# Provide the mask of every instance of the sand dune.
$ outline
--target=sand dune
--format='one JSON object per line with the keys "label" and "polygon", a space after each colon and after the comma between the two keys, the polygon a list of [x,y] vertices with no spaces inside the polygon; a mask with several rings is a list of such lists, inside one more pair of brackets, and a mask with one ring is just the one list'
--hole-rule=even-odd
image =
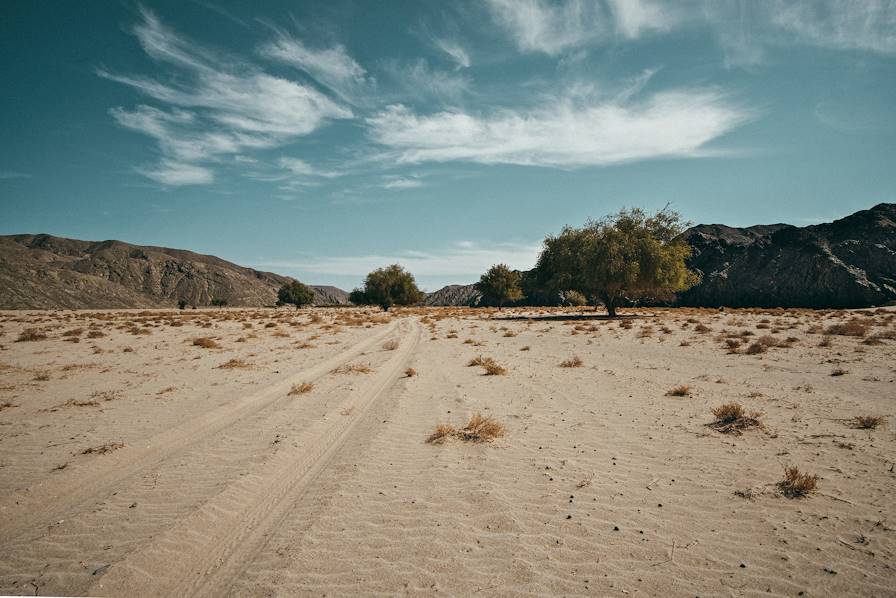
{"label": "sand dune", "polygon": [[[359,309],[258,310],[0,313],[0,593],[169,596],[406,594],[499,595],[886,595],[893,592],[896,527],[893,516],[896,311],[645,310],[636,318],[612,321],[591,319],[591,312],[537,312],[444,309],[406,310],[386,315]],[[425,442],[439,423],[461,428],[477,412],[503,423],[506,434],[489,442]],[[713,408],[732,401],[743,405],[761,425],[726,434],[710,427]],[[818,477],[818,489],[804,498],[787,498],[777,485],[790,464]],[[506,370],[495,376],[468,362],[481,355]],[[854,416],[885,416],[875,429],[857,429]]]}

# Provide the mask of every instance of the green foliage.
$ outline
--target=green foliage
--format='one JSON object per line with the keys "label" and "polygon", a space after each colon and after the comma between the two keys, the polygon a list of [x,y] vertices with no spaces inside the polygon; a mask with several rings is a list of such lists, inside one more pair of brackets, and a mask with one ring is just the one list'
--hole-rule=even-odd
{"label": "green foliage", "polygon": [[281,305],[290,304],[295,305],[297,309],[302,306],[311,304],[314,299],[314,293],[312,289],[306,285],[298,281],[293,280],[283,285],[278,291],[278,296],[277,305]]}
{"label": "green foliage", "polygon": [[586,297],[581,292],[574,290],[569,290],[564,292],[564,297],[566,304],[570,306],[579,307],[587,305],[588,301]]}
{"label": "green foliage", "polygon": [[599,221],[590,221],[582,228],[565,227],[559,235],[546,238],[536,269],[536,277],[543,288],[576,290],[585,296],[601,300],[611,316],[615,316],[617,307],[625,302],[640,299],[671,299],[675,293],[691,287],[699,281],[698,276],[686,268],[685,261],[691,254],[691,248],[679,236],[686,226],[678,213],[665,208],[651,216],[637,208],[623,211]]}
{"label": "green foliage", "polygon": [[523,296],[521,288],[521,276],[520,272],[512,270],[504,264],[498,264],[492,266],[480,279],[475,288],[482,294],[484,302],[497,305],[499,309],[506,303],[520,300]]}
{"label": "green foliage", "polygon": [[211,306],[222,307],[227,305],[227,300],[222,298],[212,298],[211,302]]}
{"label": "green foliage", "polygon": [[182,310],[185,309],[187,304],[187,300],[183,299],[181,299],[177,301],[178,309]]}
{"label": "green foliage", "polygon": [[424,295],[418,288],[412,275],[396,263],[385,268],[380,268],[369,273],[366,278],[363,289],[356,289],[350,293],[349,299],[352,303],[360,305],[377,305],[387,310],[394,305],[411,305],[422,301]]}

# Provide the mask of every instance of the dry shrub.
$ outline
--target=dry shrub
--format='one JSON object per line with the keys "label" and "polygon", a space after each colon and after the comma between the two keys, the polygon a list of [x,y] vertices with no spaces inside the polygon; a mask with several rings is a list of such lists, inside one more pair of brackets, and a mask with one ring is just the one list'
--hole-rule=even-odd
{"label": "dry shrub", "polygon": [[102,331],[98,330],[90,330],[87,335],[88,338],[92,339],[105,337],[106,335]]}
{"label": "dry shrub", "polygon": [[7,409],[13,408],[17,406],[10,401],[2,401],[4,402],[0,402],[0,411],[3,411]]}
{"label": "dry shrub", "polygon": [[828,347],[832,346],[832,341],[831,336],[827,335],[825,335],[821,340],[818,345],[818,347]]}
{"label": "dry shrub", "polygon": [[583,361],[579,356],[575,356],[560,363],[560,367],[569,368],[573,368],[582,367]]}
{"label": "dry shrub", "polygon": [[784,479],[777,484],[778,488],[783,495],[789,498],[797,498],[804,497],[814,492],[817,488],[818,476],[813,474],[812,475],[802,472],[797,467],[791,466],[784,469]]}
{"label": "dry shrub", "polygon": [[688,385],[679,385],[667,391],[666,395],[679,397],[690,396],[691,392],[691,387]]}
{"label": "dry shrub", "polygon": [[441,444],[458,433],[456,429],[449,424],[439,424],[431,435],[427,438],[426,442],[430,444]]}
{"label": "dry shrub", "polygon": [[483,366],[485,370],[485,375],[493,376],[496,375],[505,375],[507,371],[504,367],[489,359]]}
{"label": "dry shrub", "polygon": [[228,361],[216,367],[220,369],[228,369],[249,368],[253,366],[249,363],[237,358],[233,358]]}
{"label": "dry shrub", "polygon": [[758,342],[754,342],[749,345],[745,351],[746,354],[752,355],[764,353],[767,351],[767,346]]}
{"label": "dry shrub", "polygon": [[26,328],[20,333],[15,342],[28,342],[44,340],[48,337],[44,332],[34,328]]}
{"label": "dry shrub", "polygon": [[863,337],[867,332],[867,326],[856,320],[850,320],[850,321],[829,326],[825,331],[825,334],[833,335]]}
{"label": "dry shrub", "polygon": [[304,382],[300,384],[294,384],[289,391],[288,396],[293,396],[297,395],[306,394],[312,391],[314,387],[314,383]]}
{"label": "dry shrub", "polygon": [[406,369],[404,373],[406,377],[413,377],[417,375],[417,372],[414,368],[410,367]]}
{"label": "dry shrub", "polygon": [[521,348],[520,351],[530,351],[530,345],[529,347],[528,345]]}
{"label": "dry shrub", "polygon": [[384,350],[391,351],[395,350],[399,347],[400,343],[397,339],[392,339],[383,344],[382,347]]}
{"label": "dry shrub", "polygon": [[694,327],[694,331],[698,333],[703,334],[710,332],[713,329],[701,323]]}
{"label": "dry shrub", "polygon": [[108,443],[95,447],[90,447],[82,451],[81,454],[105,454],[124,447],[124,443]]}
{"label": "dry shrub", "polygon": [[193,339],[192,344],[196,346],[208,349],[220,348],[219,344],[210,338],[206,337],[198,337]]}
{"label": "dry shrub", "polygon": [[50,375],[48,372],[42,371],[44,372],[37,372],[33,378],[33,381],[49,381],[50,379]]}
{"label": "dry shrub", "polygon": [[738,353],[742,343],[739,339],[729,338],[725,340],[725,344],[728,354],[734,354]]}
{"label": "dry shrub", "polygon": [[758,412],[747,413],[743,406],[735,402],[731,402],[712,409],[711,411],[716,420],[706,425],[722,433],[732,433],[739,435],[743,429],[760,426],[759,417],[762,415]]}
{"label": "dry shrub", "polygon": [[632,328],[633,324],[631,320],[621,320],[619,326],[622,328],[627,330]]}
{"label": "dry shrub", "polygon": [[82,335],[84,331],[84,328],[75,328],[66,331],[62,333],[62,336],[67,337],[78,337]]}
{"label": "dry shrub", "polygon": [[874,429],[881,425],[885,422],[885,417],[881,416],[864,415],[862,416],[855,416],[850,422],[850,426],[857,429]]}
{"label": "dry shrub", "polygon": [[333,370],[332,373],[337,374],[345,374],[356,373],[365,374],[370,373],[374,370],[367,365],[363,364],[345,364]]}
{"label": "dry shrub", "polygon": [[842,376],[848,373],[848,370],[846,370],[842,368],[835,368],[830,374],[830,376],[835,377]]}
{"label": "dry shrub", "polygon": [[297,342],[294,346],[299,349],[308,349],[313,348],[316,346],[306,341],[301,341],[303,342]]}

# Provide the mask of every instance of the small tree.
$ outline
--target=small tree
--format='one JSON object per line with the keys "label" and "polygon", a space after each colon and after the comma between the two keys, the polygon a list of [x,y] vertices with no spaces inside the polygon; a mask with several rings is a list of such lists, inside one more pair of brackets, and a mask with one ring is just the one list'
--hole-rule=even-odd
{"label": "small tree", "polygon": [[483,276],[475,286],[486,302],[497,304],[499,311],[505,303],[517,301],[523,297],[521,286],[521,274],[517,271],[512,270],[504,264],[493,265]]}
{"label": "small tree", "polygon": [[699,281],[698,275],[686,268],[685,261],[691,254],[691,249],[680,236],[686,225],[678,213],[666,208],[649,216],[638,208],[623,211],[599,221],[589,221],[581,230],[566,226],[559,235],[546,238],[537,266],[539,280],[550,288],[576,290],[603,303],[611,317],[615,317],[617,307],[626,301],[648,298],[659,299],[671,299],[675,293],[691,287]]}
{"label": "small tree", "polygon": [[228,303],[226,299],[220,298],[212,298],[211,303],[212,306],[219,307],[223,307],[227,305]]}
{"label": "small tree", "polygon": [[356,289],[350,293],[349,299],[353,303],[360,305],[378,305],[385,311],[395,305],[410,305],[422,301],[424,295],[418,288],[412,275],[396,263],[385,268],[380,268],[369,273],[366,277],[363,289]]}
{"label": "small tree", "polygon": [[278,296],[277,305],[293,304],[298,309],[302,306],[311,304],[314,299],[314,293],[312,289],[306,285],[298,281],[293,280],[283,285],[278,291]]}

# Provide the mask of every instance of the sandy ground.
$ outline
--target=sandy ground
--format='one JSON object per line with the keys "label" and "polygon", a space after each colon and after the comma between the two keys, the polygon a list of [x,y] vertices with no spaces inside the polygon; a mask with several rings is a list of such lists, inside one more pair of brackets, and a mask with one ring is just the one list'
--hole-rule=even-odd
{"label": "sandy ground", "polygon": [[[426,594],[469,595],[896,596],[896,434],[896,309],[845,312],[641,310],[639,318],[604,322],[584,310],[565,320],[559,311],[407,310],[387,315],[352,309],[308,311],[259,310],[0,313],[0,593],[147,596]],[[467,442],[458,435],[436,444],[426,441],[439,423],[462,427],[477,412],[503,423],[506,434],[489,442]],[[712,429],[712,409],[730,401],[742,404],[761,423],[736,434]],[[815,493],[788,499],[777,485],[790,465],[819,478]],[[507,370],[493,376],[467,362],[481,354]],[[855,427],[855,416],[885,416],[873,430]],[[580,367],[560,367],[577,356]],[[683,384],[682,396],[667,394]]]}

